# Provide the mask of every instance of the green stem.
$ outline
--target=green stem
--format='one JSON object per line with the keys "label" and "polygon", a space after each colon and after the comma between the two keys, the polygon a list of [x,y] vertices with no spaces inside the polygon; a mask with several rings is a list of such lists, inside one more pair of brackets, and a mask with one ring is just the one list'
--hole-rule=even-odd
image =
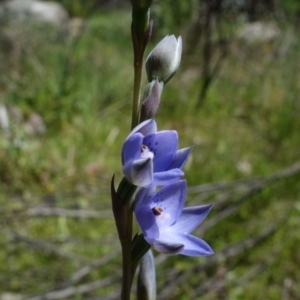
{"label": "green stem", "polygon": [[[125,223],[126,233],[124,238],[121,242],[122,246],[123,274],[122,285],[122,300],[130,300],[130,294],[133,276],[132,271],[131,251],[132,245],[133,218],[133,212],[129,201],[126,205],[125,216]],[[131,129],[138,125],[139,121],[139,110],[141,94],[142,73],[143,59],[143,50],[138,55],[138,59],[135,60],[134,69],[134,88],[133,99],[132,116],[132,120]]]}
{"label": "green stem", "polygon": [[131,129],[132,129],[139,124],[139,111],[140,105],[141,91],[142,77],[143,57],[143,53],[140,53],[139,58],[135,64],[134,65],[134,86],[133,101],[132,114],[132,118]]}
{"label": "green stem", "polygon": [[[144,50],[143,42],[144,32],[148,28],[149,21],[149,8],[143,9],[137,14],[133,8],[133,22],[132,27],[134,54],[134,83],[133,98],[132,115],[131,130],[139,124],[139,114],[141,93],[142,73]],[[133,221],[133,212],[130,200],[125,207],[125,221],[124,219],[125,232],[124,236],[121,240],[122,252],[122,264],[123,268],[122,289],[121,300],[130,300],[130,295],[132,282],[134,274],[132,274],[132,243]],[[137,21],[141,21],[143,26],[137,25]],[[142,33],[136,31],[142,29]]]}
{"label": "green stem", "polygon": [[[126,206],[125,217],[125,221],[126,235],[123,241],[121,241],[122,247],[123,270],[122,289],[122,300],[130,300],[130,294],[133,274],[132,273],[131,253],[132,243],[133,219],[133,212],[129,201]],[[132,118],[132,122],[131,127],[132,129],[139,124],[139,110],[141,93],[142,73],[142,69],[143,55],[138,55],[142,59],[138,59],[134,65],[134,90],[133,97]]]}
{"label": "green stem", "polygon": [[121,240],[122,250],[122,263],[123,269],[122,286],[122,290],[121,299],[124,300],[130,300],[130,294],[132,281],[131,266],[131,258],[132,236],[132,232],[133,214],[130,203],[126,204],[125,218],[126,236]]}
{"label": "green stem", "polygon": [[133,6],[132,13],[132,36],[134,55],[134,87],[133,100],[132,121],[131,125],[132,129],[139,124],[139,113],[141,93],[142,75],[143,59],[145,47],[147,43],[147,31],[149,27],[150,9],[151,1],[148,2],[146,6],[142,5]]}

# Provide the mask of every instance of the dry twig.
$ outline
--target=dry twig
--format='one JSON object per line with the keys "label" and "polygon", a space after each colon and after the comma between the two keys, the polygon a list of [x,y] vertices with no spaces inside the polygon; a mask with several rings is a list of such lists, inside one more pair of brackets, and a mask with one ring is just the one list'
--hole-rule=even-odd
{"label": "dry twig", "polygon": [[285,218],[270,226],[255,236],[247,239],[237,244],[229,246],[213,256],[210,257],[203,263],[198,264],[188,270],[182,271],[175,270],[171,270],[167,276],[168,282],[164,284],[164,288],[162,288],[158,295],[158,299],[164,299],[174,291],[176,287],[188,280],[192,275],[198,272],[202,272],[207,269],[215,265],[223,262],[229,258],[233,257],[252,247],[265,240],[273,234],[286,220],[287,216]]}

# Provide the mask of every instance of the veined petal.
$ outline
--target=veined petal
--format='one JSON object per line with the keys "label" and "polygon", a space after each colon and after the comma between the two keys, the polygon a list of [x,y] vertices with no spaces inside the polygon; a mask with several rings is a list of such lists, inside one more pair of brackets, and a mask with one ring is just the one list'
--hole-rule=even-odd
{"label": "veined petal", "polygon": [[136,160],[140,158],[141,154],[141,149],[144,136],[140,133],[136,133],[134,134],[129,136],[126,140],[123,146],[122,151],[122,163],[123,165],[134,160]]}
{"label": "veined petal", "polygon": [[148,188],[142,188],[137,194],[135,198],[134,207],[135,212],[137,210],[141,207],[144,206],[149,206],[150,208],[150,205],[152,198],[154,195],[156,191],[156,186],[151,186]]}
{"label": "veined petal", "polygon": [[150,185],[153,181],[153,163],[151,158],[145,158],[143,159],[139,159],[124,165],[122,169],[123,172],[127,179],[133,184],[137,186],[145,187]]}
{"label": "veined petal", "polygon": [[180,253],[184,247],[184,245],[180,243],[177,243],[166,241],[159,239],[153,240],[149,240],[146,238],[145,238],[149,244],[150,244],[159,252],[170,255],[174,255]]}
{"label": "veined petal", "polygon": [[184,248],[180,251],[180,254],[188,256],[205,256],[214,254],[214,253],[210,246],[203,240],[195,236],[188,234],[176,234],[176,239],[184,244]]}
{"label": "veined petal", "polygon": [[168,168],[170,171],[170,169],[179,168],[181,169],[186,163],[193,149],[193,147],[189,147],[187,148],[181,149],[177,151],[175,156],[173,160]]}
{"label": "veined petal", "polygon": [[177,220],[181,213],[184,206],[186,194],[186,181],[182,180],[172,184],[165,186],[161,189],[152,197],[150,206],[151,208],[158,207],[162,209],[161,213],[155,216],[157,225],[161,229],[168,227],[173,224]]}
{"label": "veined petal", "polygon": [[202,205],[204,206],[200,206],[184,208],[181,215],[179,217],[177,221],[170,227],[172,227],[172,231],[186,234],[191,232],[202,222],[209,212],[212,206],[213,205]]}
{"label": "veined petal", "polygon": [[155,220],[155,216],[152,211],[150,207],[146,206],[142,206],[144,207],[141,207],[137,210],[135,210],[135,215],[138,223],[147,241],[146,237],[152,239],[156,239],[159,235],[159,230]]}
{"label": "veined petal", "polygon": [[140,133],[144,136],[146,136],[154,133],[157,132],[157,125],[155,120],[153,119],[148,119],[150,120],[146,120],[135,127],[131,132],[129,136],[130,136],[135,133],[139,132]]}
{"label": "veined petal", "polygon": [[153,174],[153,180],[152,184],[158,186],[163,186],[170,183],[175,182],[179,180],[184,176],[184,172],[180,169],[173,169],[168,171],[162,172],[158,172]]}
{"label": "veined petal", "polygon": [[151,135],[145,137],[143,141],[144,145],[146,145],[154,155],[153,164],[154,162],[154,172],[159,172],[167,170],[167,169],[173,160],[175,156],[177,148],[178,142],[178,135],[176,131],[171,130],[167,131],[161,131]]}

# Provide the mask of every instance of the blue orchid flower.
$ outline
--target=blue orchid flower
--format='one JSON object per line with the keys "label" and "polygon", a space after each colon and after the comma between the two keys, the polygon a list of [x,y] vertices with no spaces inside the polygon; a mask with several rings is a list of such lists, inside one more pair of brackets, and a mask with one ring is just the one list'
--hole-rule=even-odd
{"label": "blue orchid flower", "polygon": [[178,136],[177,132],[173,130],[157,131],[157,126],[155,120],[151,119],[143,122],[133,129],[125,141],[122,151],[122,170],[126,178],[134,185],[142,187],[147,187],[151,185],[162,186],[181,179],[184,175],[183,171],[181,169],[185,164],[192,150],[192,147],[177,150],[178,142]]}
{"label": "blue orchid flower", "polygon": [[186,180],[181,180],[165,186],[156,192],[156,187],[152,186],[148,188],[141,189],[136,196],[134,210],[137,221],[144,235],[146,241],[158,251],[167,254],[180,254],[188,256],[203,256],[212,255],[213,251],[209,245],[201,239],[190,234],[203,220],[211,209],[211,205],[207,205],[184,208],[186,196]]}

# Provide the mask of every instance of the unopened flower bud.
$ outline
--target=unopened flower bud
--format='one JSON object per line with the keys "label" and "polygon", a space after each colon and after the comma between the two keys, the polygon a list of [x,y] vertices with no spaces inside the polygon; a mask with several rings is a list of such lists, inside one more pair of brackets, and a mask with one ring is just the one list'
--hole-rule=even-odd
{"label": "unopened flower bud", "polygon": [[154,118],[158,109],[160,102],[160,98],[162,91],[164,83],[162,82],[158,82],[157,80],[153,80],[153,81],[148,83],[145,89],[144,97],[145,99],[142,104],[141,108],[140,123],[146,120]]}
{"label": "unopened flower bud", "polygon": [[146,68],[148,80],[150,82],[156,79],[161,82],[162,81],[165,85],[169,81],[176,72],[180,64],[182,51],[182,40],[180,35],[177,40],[174,35],[170,36],[167,36],[157,44],[157,46],[152,50],[147,58],[146,63]]}
{"label": "unopened flower bud", "polygon": [[144,99],[145,99],[152,93],[154,88],[158,85],[157,89],[158,87],[159,96],[161,96],[163,90],[164,84],[163,82],[159,82],[158,80],[154,80],[150,82],[148,82],[148,83],[145,87],[144,95]]}

